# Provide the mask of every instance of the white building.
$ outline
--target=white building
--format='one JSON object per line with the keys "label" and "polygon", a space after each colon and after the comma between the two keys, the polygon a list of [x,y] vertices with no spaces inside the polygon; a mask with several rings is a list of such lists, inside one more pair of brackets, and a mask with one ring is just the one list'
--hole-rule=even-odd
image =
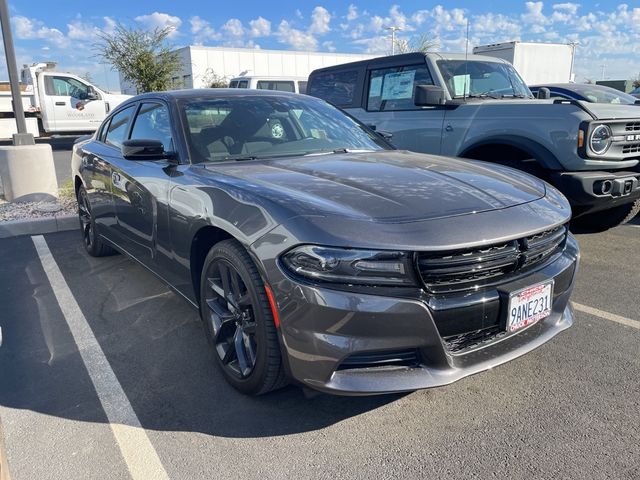
{"label": "white building", "polygon": [[[208,86],[207,81],[211,81],[214,75],[228,79],[241,75],[284,76],[307,77],[314,70],[319,68],[372,58],[376,55],[297,51],[197,46],[187,46],[177,50],[182,60],[183,68],[179,74],[173,78],[174,88],[203,88]],[[136,95],[136,89],[120,78],[121,93]]]}

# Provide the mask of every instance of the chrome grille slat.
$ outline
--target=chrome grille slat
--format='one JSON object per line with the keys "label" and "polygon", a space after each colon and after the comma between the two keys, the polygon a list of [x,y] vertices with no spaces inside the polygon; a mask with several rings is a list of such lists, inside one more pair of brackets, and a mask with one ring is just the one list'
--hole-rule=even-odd
{"label": "chrome grille slat", "polygon": [[520,239],[493,246],[452,252],[432,253],[425,252],[418,254],[418,267],[422,280],[429,291],[436,293],[473,289],[479,286],[497,282],[503,278],[522,270],[531,268],[544,262],[563,249],[568,231],[565,225]]}
{"label": "chrome grille slat", "polygon": [[630,122],[625,124],[625,131],[640,131],[640,122]]}
{"label": "chrome grille slat", "polygon": [[631,153],[636,153],[640,152],[640,143],[633,143],[635,144],[630,144],[622,146],[622,153],[626,154]]}

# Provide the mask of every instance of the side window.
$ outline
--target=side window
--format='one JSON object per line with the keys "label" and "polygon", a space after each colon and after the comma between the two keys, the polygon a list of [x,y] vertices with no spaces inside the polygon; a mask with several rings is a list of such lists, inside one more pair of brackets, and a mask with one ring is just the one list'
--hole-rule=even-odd
{"label": "side window", "polygon": [[433,85],[433,80],[425,64],[417,65],[371,70],[369,77],[369,84],[367,104],[367,110],[376,111],[409,110],[420,109],[421,107],[416,107],[413,100],[415,85]]}
{"label": "side window", "polygon": [[237,88],[248,88],[248,81],[244,80],[238,82]]}
{"label": "side window", "polygon": [[357,70],[321,73],[312,77],[308,90],[309,94],[325,100],[337,106],[348,106],[353,104],[358,74]]}
{"label": "side window", "polygon": [[294,81],[257,81],[257,89],[277,90],[278,91],[295,92]]}
{"label": "side window", "polygon": [[157,103],[143,103],[135,119],[131,133],[130,139],[148,139],[162,141],[165,151],[170,151],[173,149],[172,144],[172,137],[168,110],[165,105]]}
{"label": "side window", "polygon": [[120,149],[123,142],[126,138],[129,123],[134,111],[134,106],[131,106],[115,114],[112,118],[106,131],[105,139],[105,143]]}
{"label": "side window", "polygon": [[298,89],[300,94],[305,94],[307,90],[307,81],[299,81],[298,84]]}
{"label": "side window", "polygon": [[89,95],[89,87],[85,84],[75,79],[67,77],[55,76],[50,78],[50,82],[45,82],[45,87],[47,95],[58,96],[69,96],[77,99],[84,100],[88,99]]}
{"label": "side window", "polygon": [[229,88],[238,88],[238,81],[236,80],[232,80],[229,85]]}

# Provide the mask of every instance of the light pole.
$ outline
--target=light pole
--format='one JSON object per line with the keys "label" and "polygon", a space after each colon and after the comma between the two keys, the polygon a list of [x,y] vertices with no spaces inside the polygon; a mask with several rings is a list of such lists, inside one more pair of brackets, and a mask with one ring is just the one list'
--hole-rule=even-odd
{"label": "light pole", "polygon": [[571,64],[570,69],[569,82],[574,82],[573,75],[576,48],[579,44],[579,42],[575,41],[568,44],[572,47],[572,51]]}
{"label": "light pole", "polygon": [[392,55],[395,55],[395,32],[401,30],[402,30],[402,28],[397,26],[389,26],[391,27],[386,27],[386,30],[390,30],[391,32],[392,51]]}
{"label": "light pole", "polygon": [[26,122],[24,112],[21,95],[13,41],[10,24],[8,8],[6,0],[0,0],[0,23],[2,30],[5,53],[13,103],[13,108],[15,116],[18,133],[13,135],[13,141],[14,145],[30,145],[34,144],[33,136],[27,132]]}

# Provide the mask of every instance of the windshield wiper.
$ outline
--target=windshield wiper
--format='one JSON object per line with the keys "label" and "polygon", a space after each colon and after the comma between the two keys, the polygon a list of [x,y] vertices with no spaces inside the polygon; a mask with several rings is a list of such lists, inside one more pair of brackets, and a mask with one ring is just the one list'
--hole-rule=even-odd
{"label": "windshield wiper", "polygon": [[259,158],[256,156],[241,156],[235,157],[231,156],[227,156],[222,159],[224,161],[228,160],[241,161],[246,161],[255,160]]}

